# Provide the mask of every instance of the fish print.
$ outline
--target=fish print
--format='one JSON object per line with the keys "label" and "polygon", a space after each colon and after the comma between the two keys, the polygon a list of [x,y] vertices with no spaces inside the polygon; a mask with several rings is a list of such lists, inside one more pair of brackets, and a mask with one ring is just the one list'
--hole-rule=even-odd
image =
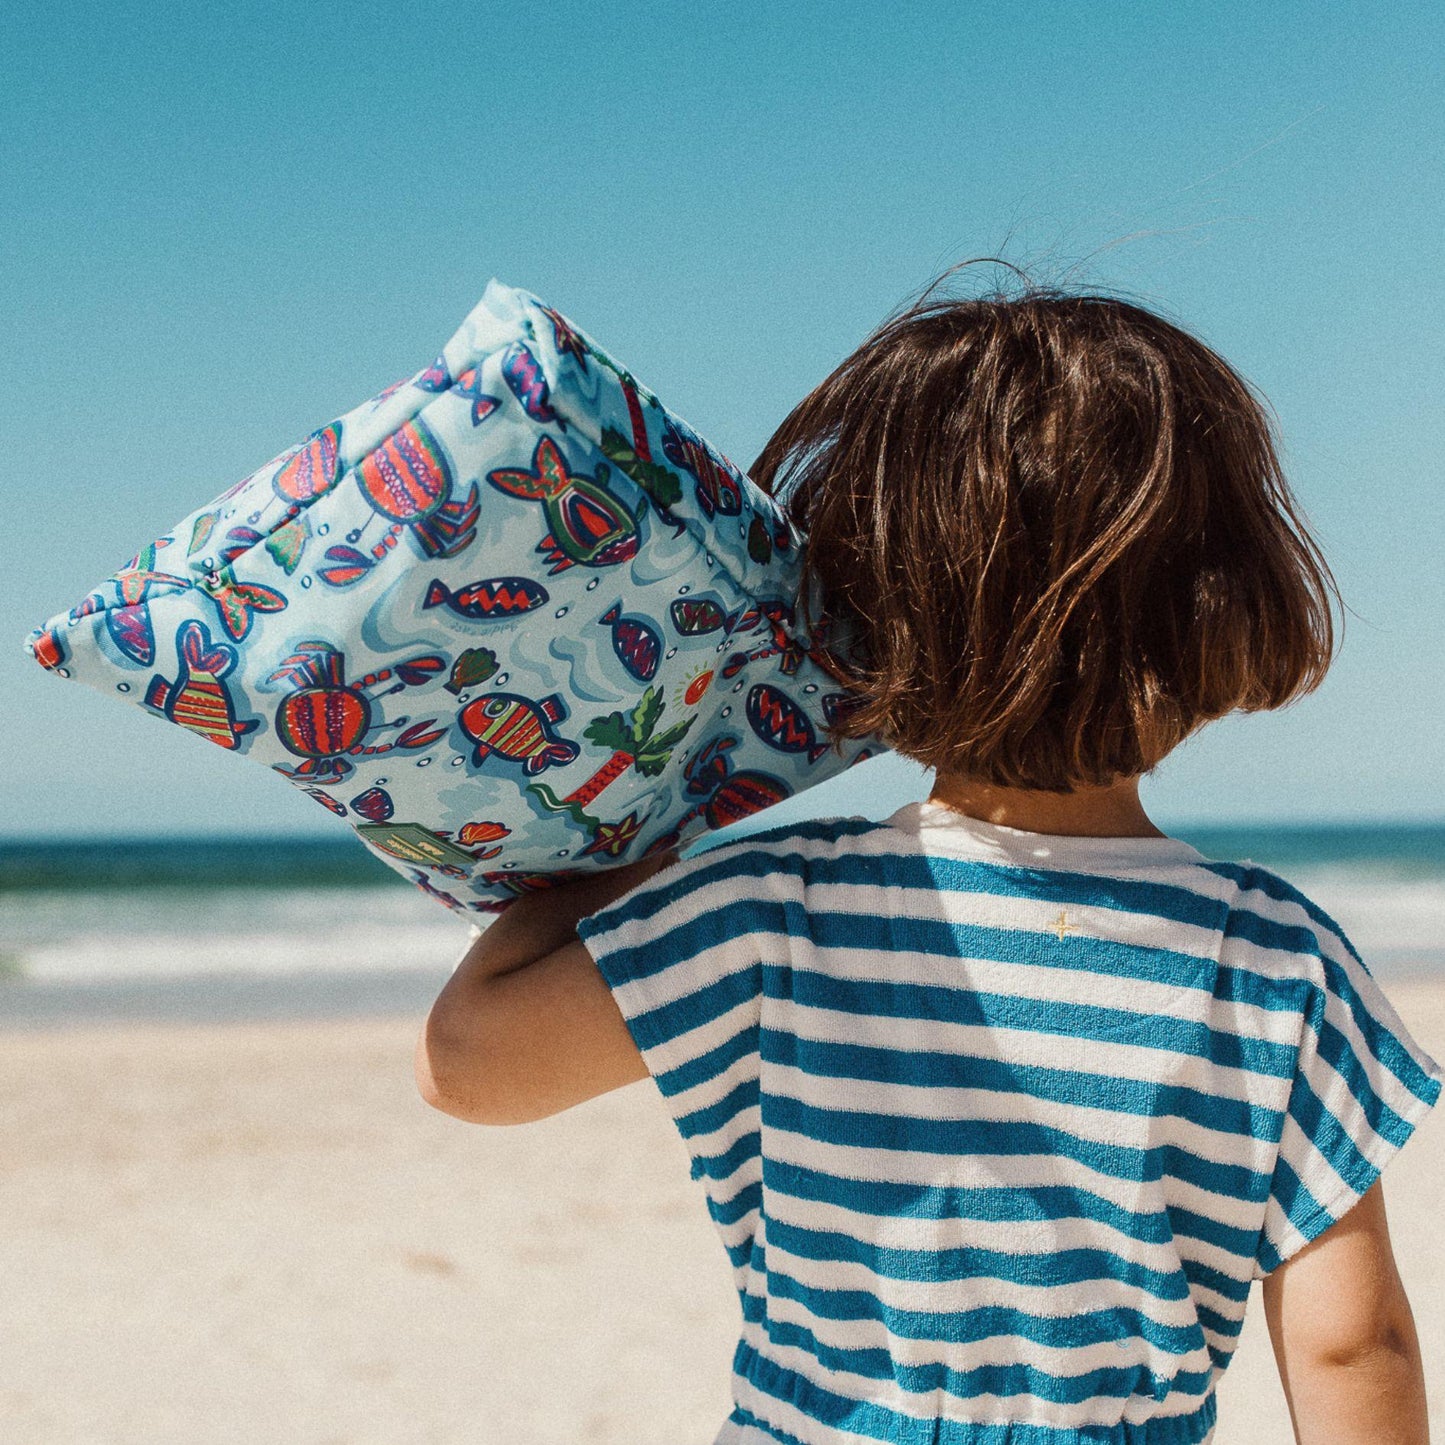
{"label": "fish print", "polygon": [[449,390],[454,384],[444,352],[439,355],[428,367],[415,378],[414,384],[420,389],[429,393],[438,394]]}
{"label": "fish print", "polygon": [[250,633],[256,613],[267,613],[283,610],[287,605],[287,598],[277,591],[258,583],[237,581],[230,566],[226,566],[204,576],[201,585],[216,605],[223,626],[233,641],[243,641]]}
{"label": "fish print", "polygon": [[527,346],[520,342],[513,342],[502,355],[501,369],[505,381],[529,417],[541,423],[556,423],[565,430],[566,423],[551,406],[549,385],[540,364]]}
{"label": "fish print", "polygon": [[496,653],[486,648],[471,648],[459,655],[453,665],[447,682],[443,685],[446,690],[458,696],[467,688],[484,681],[495,674],[499,668]]}
{"label": "fish print", "polygon": [[805,753],[811,764],[829,752],[829,743],[817,741],[812,721],[804,711],[783,692],[769,684],[757,684],[747,694],[746,715],[754,733],[767,745],[782,753]]}
{"label": "fish print", "polygon": [[[184,590],[193,585],[189,579],[156,570],[147,564],[124,568],[113,578],[120,607],[107,608],[101,594],[91,594],[69,615],[75,620],[95,612],[103,612],[108,633],[120,652],[130,660],[142,665],[154,663],[155,649],[154,635],[147,603],[153,594]],[[138,557],[136,561],[154,561],[154,549],[146,549],[150,558]]]}
{"label": "fish print", "polygon": [[600,624],[611,627],[613,650],[627,672],[638,681],[648,682],[655,676],[661,656],[662,646],[659,634],[648,622],[639,617],[622,615],[620,599],[598,619]]}
{"label": "fish print", "polygon": [[792,794],[788,784],[775,776],[752,770],[735,772],[710,796],[702,810],[710,829],[716,829],[728,826],[787,799]]}
{"label": "fish print", "polygon": [[716,514],[735,516],[741,511],[742,495],[736,478],[717,460],[698,436],[669,419],[663,434],[663,454],[675,465],[683,468],[695,477],[697,502],[710,520]]}
{"label": "fish print", "polygon": [[350,800],[350,807],[357,813],[373,823],[387,822],[393,815],[394,809],[393,800],[383,787],[373,786]]}
{"label": "fish print", "polygon": [[514,694],[492,693],[478,698],[464,708],[458,718],[462,730],[475,745],[473,761],[479,764],[492,752],[522,764],[526,775],[534,776],[553,766],[566,765],[578,756],[581,748],[575,743],[559,738],[548,727],[565,719],[567,710],[560,696],[554,693],[536,703]]}
{"label": "fish print", "polygon": [[707,635],[722,629],[727,636],[754,631],[766,615],[758,605],[749,605],[728,614],[717,599],[707,596],[678,598],[670,606],[669,612],[674,627],[679,635],[689,637]]}
{"label": "fish print", "polygon": [[550,531],[536,549],[544,554],[552,575],[577,564],[595,567],[620,564],[636,556],[639,544],[638,519],[599,482],[607,475],[605,467],[599,467],[596,480],[569,472],[557,444],[546,434],[537,443],[530,471],[506,468],[488,472],[488,481],[504,494],[541,503]]}
{"label": "fish print", "polygon": [[721,605],[711,598],[678,598],[670,604],[669,614],[675,629],[681,636],[700,636],[709,634],[722,628],[727,620],[727,614]]}
{"label": "fish print", "polygon": [[422,604],[424,610],[444,605],[457,615],[471,621],[506,621],[531,611],[549,601],[549,593],[541,585],[523,577],[500,577],[473,582],[453,591],[438,579],[431,580]]}
{"label": "fish print", "polygon": [[474,427],[479,425],[501,405],[501,399],[483,392],[480,367],[472,366],[463,371],[456,380],[455,393],[471,402],[471,422]]}
{"label": "fish print", "polygon": [[112,639],[123,654],[141,665],[148,665],[154,662],[155,647],[153,630],[147,605],[138,604],[107,610],[105,614],[106,625]]}
{"label": "fish print", "polygon": [[764,615],[759,606],[753,605],[738,610],[727,618],[727,631],[729,636],[748,633],[755,630],[762,623]]}
{"label": "fish print", "polygon": [[180,671],[174,683],[158,675],[153,677],[144,695],[145,704],[162,712],[172,721],[199,734],[225,749],[237,749],[240,739],[260,726],[258,720],[237,721],[228,689],[222,680],[238,662],[236,649],[224,643],[214,643],[203,623],[188,619],[177,630],[176,643],[180,659]]}

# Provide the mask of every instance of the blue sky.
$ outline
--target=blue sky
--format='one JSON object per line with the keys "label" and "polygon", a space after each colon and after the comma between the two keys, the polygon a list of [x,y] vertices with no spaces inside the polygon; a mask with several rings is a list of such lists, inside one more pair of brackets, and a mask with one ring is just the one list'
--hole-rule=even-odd
{"label": "blue sky", "polygon": [[[1445,215],[1438,68],[1445,28],[1439,7],[1408,3],[1364,15],[1342,4],[736,4],[725,7],[564,4],[543,7],[50,4],[11,17],[0,65],[5,316],[0,627],[1,833],[316,831],[318,809],[285,782],[127,706],[41,673],[18,649],[25,630],[70,605],[148,539],[293,441],[431,358],[495,274],[566,311],[730,455],[746,464],[790,408],[905,297],[953,261],[998,251],[1047,279],[1120,289],[1202,334],[1267,394],[1278,413],[1288,470],[1352,608],[1339,661],[1320,692],[1280,714],[1218,723],[1166,762],[1144,793],[1162,823],[1445,816],[1445,509],[1442,350]],[[818,800],[831,811],[878,811],[922,794],[926,775],[895,761],[861,769]]]}

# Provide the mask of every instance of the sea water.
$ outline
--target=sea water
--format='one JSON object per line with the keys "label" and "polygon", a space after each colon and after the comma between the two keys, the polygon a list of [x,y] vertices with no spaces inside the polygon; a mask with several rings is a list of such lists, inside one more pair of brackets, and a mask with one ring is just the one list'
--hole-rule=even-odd
{"label": "sea water", "polygon": [[[423,1009],[468,946],[470,923],[488,920],[451,913],[365,852],[350,835],[321,838],[125,840],[0,843],[0,1023],[36,1024],[119,1016],[278,1017]],[[1445,824],[1173,829],[1211,858],[1255,861],[1287,878],[1336,920],[1381,982],[1424,976],[1445,980]]]}

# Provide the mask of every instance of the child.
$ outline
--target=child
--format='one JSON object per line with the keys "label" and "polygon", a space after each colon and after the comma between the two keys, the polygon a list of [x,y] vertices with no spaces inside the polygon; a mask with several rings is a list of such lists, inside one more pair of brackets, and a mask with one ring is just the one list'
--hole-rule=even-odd
{"label": "child", "polygon": [[1256,1278],[1301,1445],[1425,1445],[1424,1387],[1413,1321],[1391,1254],[1378,1174],[1440,1094],[1439,1068],[1418,1048],[1338,926],[1286,882],[1262,868],[1212,861],[1152,826],[1138,800],[1138,780],[1204,723],[1232,712],[1274,709],[1319,685],[1332,658],[1331,577],[1292,502],[1260,403],[1221,357],[1159,317],[1118,300],[1030,289],[1019,297],[923,302],[887,323],[790,415],[753,468],[807,532],[807,584],[852,641],[837,662],[864,699],[836,732],[877,736],[937,772],[931,797],[877,823],[854,817],[774,829],[677,862],[672,854],[518,901],[479,939],[437,1001],[417,1049],[418,1084],[431,1104],[478,1123],[523,1123],[652,1073],[684,1137],[735,1275],[744,1321],[733,1364],[734,1408],[716,1444],[1187,1445],[1213,1437],[1216,1383],[1233,1351]]}

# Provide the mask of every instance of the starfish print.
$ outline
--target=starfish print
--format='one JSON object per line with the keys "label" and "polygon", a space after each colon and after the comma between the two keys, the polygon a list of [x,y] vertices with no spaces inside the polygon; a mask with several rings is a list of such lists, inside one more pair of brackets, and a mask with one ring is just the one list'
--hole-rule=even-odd
{"label": "starfish print", "polygon": [[622,856],[626,849],[636,838],[640,830],[642,821],[634,810],[624,818],[614,823],[599,823],[592,841],[581,850],[582,854],[604,853],[614,858]]}

